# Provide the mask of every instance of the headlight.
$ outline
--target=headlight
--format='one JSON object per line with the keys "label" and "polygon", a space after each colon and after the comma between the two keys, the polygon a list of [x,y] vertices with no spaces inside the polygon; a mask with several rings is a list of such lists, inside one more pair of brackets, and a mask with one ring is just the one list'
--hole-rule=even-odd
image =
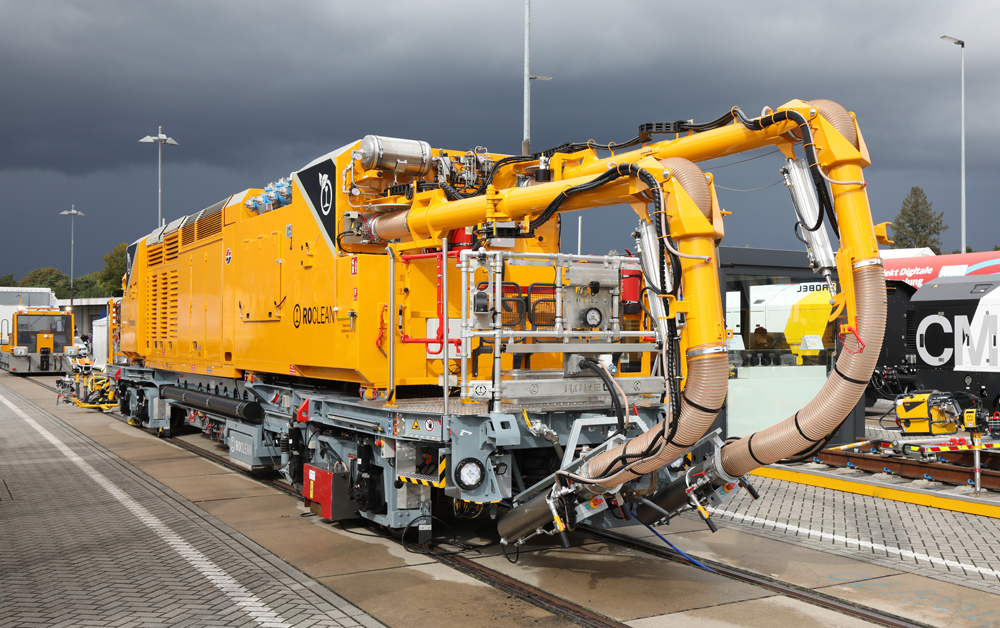
{"label": "headlight", "polygon": [[471,491],[481,486],[485,478],[485,467],[478,459],[472,458],[466,458],[459,462],[456,467],[454,473],[455,482],[459,488],[465,491]]}

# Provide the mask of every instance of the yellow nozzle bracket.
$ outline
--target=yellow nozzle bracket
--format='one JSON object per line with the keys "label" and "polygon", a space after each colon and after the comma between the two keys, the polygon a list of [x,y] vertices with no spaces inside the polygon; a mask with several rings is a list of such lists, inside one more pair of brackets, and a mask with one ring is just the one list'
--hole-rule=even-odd
{"label": "yellow nozzle bracket", "polygon": [[666,318],[670,319],[674,319],[678,313],[688,313],[690,310],[690,302],[679,300],[676,296],[669,294],[663,296],[667,302],[667,314]]}
{"label": "yellow nozzle bracket", "polygon": [[830,322],[835,321],[842,311],[846,307],[848,324],[856,324],[857,318],[857,306],[853,281],[853,264],[854,260],[853,250],[841,248],[836,255],[836,260],[840,290],[836,298],[837,306],[831,314]]}
{"label": "yellow nozzle bracket", "polygon": [[877,242],[882,245],[891,245],[896,243],[888,238],[887,228],[892,226],[892,222],[883,222],[874,226],[874,229]]}

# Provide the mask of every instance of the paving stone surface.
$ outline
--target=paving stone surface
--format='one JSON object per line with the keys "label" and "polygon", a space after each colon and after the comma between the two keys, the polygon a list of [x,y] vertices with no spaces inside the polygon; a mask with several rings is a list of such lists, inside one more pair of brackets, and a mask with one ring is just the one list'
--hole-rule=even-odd
{"label": "paving stone surface", "polygon": [[744,490],[724,505],[713,517],[719,526],[778,540],[993,593],[1000,593],[1000,549],[993,541],[1000,536],[1000,519],[938,509],[760,477],[752,477],[753,481],[761,496],[755,503]]}
{"label": "paving stone surface", "polygon": [[365,613],[117,457],[98,446],[55,417],[0,384],[0,394],[69,448],[82,464],[75,462],[9,407],[0,402],[0,628],[40,626],[311,626],[318,627],[383,626]]}

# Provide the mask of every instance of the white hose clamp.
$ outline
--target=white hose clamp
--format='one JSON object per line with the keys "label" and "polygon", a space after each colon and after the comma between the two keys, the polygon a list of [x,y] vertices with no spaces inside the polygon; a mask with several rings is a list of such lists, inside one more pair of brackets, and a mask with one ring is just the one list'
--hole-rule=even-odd
{"label": "white hose clamp", "polygon": [[727,473],[723,468],[721,461],[722,456],[717,453],[713,458],[712,465],[718,477],[722,479],[727,483],[738,484],[741,478],[735,478]]}
{"label": "white hose clamp", "polygon": [[721,345],[709,347],[706,348],[689,350],[686,354],[688,358],[698,357],[703,355],[707,355],[721,353],[728,353],[728,347]]}
{"label": "white hose clamp", "polygon": [[860,261],[853,264],[852,268],[856,270],[866,267],[871,266],[883,266],[883,262],[881,258],[878,257]]}

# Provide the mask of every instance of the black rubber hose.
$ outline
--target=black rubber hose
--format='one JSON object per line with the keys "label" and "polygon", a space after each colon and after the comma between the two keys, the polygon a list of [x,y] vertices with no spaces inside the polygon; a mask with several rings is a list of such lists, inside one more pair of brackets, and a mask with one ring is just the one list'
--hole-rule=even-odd
{"label": "black rubber hose", "polygon": [[[753,120],[749,119],[738,107],[734,107],[732,111],[746,128],[756,131],[765,129],[779,122],[790,120],[797,124],[802,134],[803,151],[804,150],[820,203],[828,217],[832,228],[840,236],[835,214],[826,183],[819,171],[819,165],[811,130],[807,120],[798,112],[791,110],[785,110],[773,113],[768,116]],[[818,230],[822,225],[824,213],[820,213],[814,226],[802,225],[805,229],[811,232]]]}
{"label": "black rubber hose", "polygon": [[534,158],[549,157],[557,153],[570,153],[588,149],[601,150],[619,150],[646,143],[651,140],[651,134],[665,134],[678,133],[686,131],[699,132],[711,130],[725,126],[732,122],[733,116],[732,112],[728,112],[714,120],[704,123],[695,123],[684,120],[667,123],[647,123],[639,126],[639,135],[623,143],[598,144],[594,142],[580,143],[566,143],[534,155]]}
{"label": "black rubber hose", "polygon": [[467,198],[450,185],[446,183],[442,183],[440,187],[444,192],[446,197],[452,201],[461,200]]}
{"label": "black rubber hose", "polygon": [[602,380],[609,391],[618,422],[618,429],[616,433],[620,433],[624,434],[626,430],[625,425],[625,418],[621,400],[617,392],[616,387],[614,382],[598,361],[587,359],[581,360],[581,365],[595,372]]}
{"label": "black rubber hose", "polygon": [[[574,195],[593,190],[624,176],[637,177],[654,190],[659,189],[659,183],[653,175],[646,170],[632,163],[622,163],[613,168],[606,171],[590,181],[568,188],[556,196],[539,216],[531,223],[531,233],[544,224],[556,213],[564,201]],[[660,194],[654,194],[654,215],[659,216],[662,210]]]}

